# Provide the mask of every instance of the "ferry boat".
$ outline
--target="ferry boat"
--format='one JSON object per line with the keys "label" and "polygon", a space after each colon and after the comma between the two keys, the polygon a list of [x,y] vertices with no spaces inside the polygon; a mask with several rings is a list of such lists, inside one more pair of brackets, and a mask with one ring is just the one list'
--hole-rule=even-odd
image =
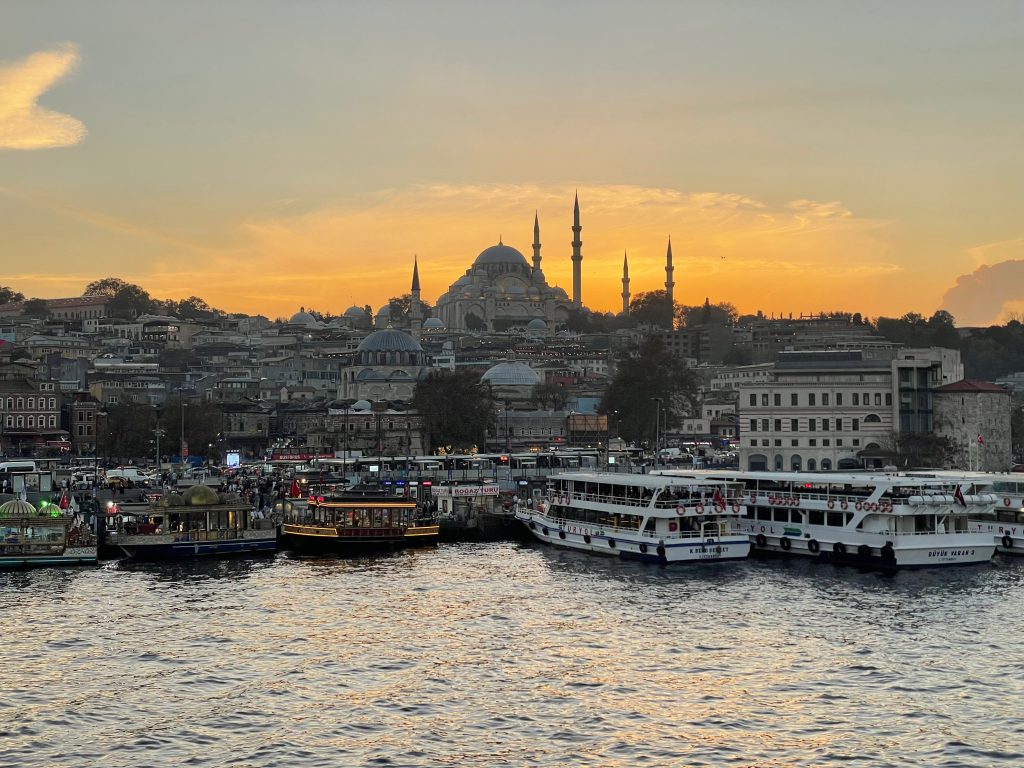
{"label": "ferry boat", "polygon": [[990,561],[996,549],[992,536],[971,529],[970,518],[991,512],[996,498],[956,478],[905,474],[706,471],[687,475],[742,483],[746,494],[741,526],[749,535],[756,552],[772,552],[813,557],[825,561],[886,569],[975,564]]}
{"label": "ferry boat", "polygon": [[437,519],[421,511],[416,500],[407,496],[388,495],[377,489],[353,489],[329,497],[319,496],[308,498],[305,504],[285,506],[281,537],[286,545],[303,552],[346,554],[363,550],[384,549],[437,544],[440,528]]}
{"label": "ferry boat", "polygon": [[229,555],[273,554],[277,548],[277,530],[272,520],[259,517],[251,505],[240,502],[209,504],[162,505],[158,502],[149,504],[114,504],[108,507],[104,552],[139,560],[156,560]]}
{"label": "ferry boat", "polygon": [[39,510],[30,503],[21,499],[12,499],[0,505],[0,569],[28,568],[32,567],[97,564],[97,539],[78,517],[50,504]]}
{"label": "ferry boat", "polygon": [[974,510],[970,516],[970,529],[990,534],[996,543],[996,551],[1001,554],[1014,555],[1024,555],[1024,473],[986,473],[976,472],[962,473],[948,471],[931,473],[926,475],[952,478],[964,484],[968,484],[994,497],[994,508],[990,514],[980,510]]}
{"label": "ferry boat", "polygon": [[556,546],[609,556],[662,563],[739,559],[747,557],[751,548],[749,537],[737,525],[744,510],[741,484],[724,480],[675,477],[645,474],[582,472],[557,474],[550,478],[545,498],[529,507],[520,501],[515,506],[515,516],[539,540]]}

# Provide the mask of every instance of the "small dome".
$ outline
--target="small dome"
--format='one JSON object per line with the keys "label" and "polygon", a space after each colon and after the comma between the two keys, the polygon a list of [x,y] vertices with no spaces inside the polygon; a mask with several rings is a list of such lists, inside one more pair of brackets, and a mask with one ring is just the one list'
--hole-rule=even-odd
{"label": "small dome", "polygon": [[442,329],[445,327],[443,321],[436,317],[432,317],[425,320],[423,324],[423,329]]}
{"label": "small dome", "polygon": [[483,266],[497,264],[514,264],[529,269],[529,265],[522,253],[511,247],[499,242],[499,244],[489,247],[479,254],[474,262],[474,266]]}
{"label": "small dome", "polygon": [[421,345],[407,333],[397,329],[389,328],[375,331],[364,338],[357,348],[356,352],[423,352]]}
{"label": "small dome", "polygon": [[367,411],[371,410],[371,403],[364,399],[355,402],[352,406],[352,410],[361,411]]}
{"label": "small dome", "polygon": [[379,317],[383,316],[390,317],[391,311],[390,304],[386,304],[379,308],[376,314]]}
{"label": "small dome", "polygon": [[304,310],[304,308],[300,308],[300,311],[295,313],[290,319],[289,323],[294,325],[311,326],[315,326],[318,324],[316,318],[312,315]]}
{"label": "small dome", "polygon": [[543,319],[539,318],[534,318],[527,324],[526,329],[536,331],[544,331],[548,328],[547,324]]}
{"label": "small dome", "polygon": [[540,377],[530,366],[522,362],[514,361],[502,361],[486,371],[481,378],[481,382],[487,382],[495,386],[534,386],[540,384]]}
{"label": "small dome", "polygon": [[15,517],[36,516],[38,513],[31,503],[21,499],[12,499],[0,505],[0,518],[5,517]]}
{"label": "small dome", "polygon": [[366,314],[365,310],[357,306],[354,305],[346,309],[344,313],[343,313],[345,317],[354,318],[365,318]]}

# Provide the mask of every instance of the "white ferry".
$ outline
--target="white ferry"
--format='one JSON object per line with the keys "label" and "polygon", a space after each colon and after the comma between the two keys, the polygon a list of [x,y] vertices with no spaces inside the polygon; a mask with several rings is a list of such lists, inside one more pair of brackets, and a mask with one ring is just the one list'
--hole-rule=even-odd
{"label": "white ferry", "polygon": [[990,561],[996,549],[992,535],[972,530],[969,519],[993,512],[996,498],[983,487],[959,478],[896,474],[787,472],[744,472],[710,471],[685,475],[743,484],[746,495],[741,527],[748,533],[757,551],[774,552],[815,557],[821,560],[888,569],[972,564]]}
{"label": "white ferry", "polygon": [[718,479],[700,479],[641,474],[582,472],[554,474],[549,480],[546,497],[529,508],[521,502],[516,503],[515,515],[538,540],[561,547],[611,556],[662,563],[736,559],[746,558],[750,551],[750,539],[737,523],[744,511],[741,484]]}
{"label": "white ferry", "polygon": [[963,484],[970,484],[993,496],[995,500],[994,508],[988,515],[981,510],[972,510],[970,517],[970,530],[991,534],[997,546],[997,553],[1013,555],[1024,555],[1024,473],[993,474],[976,472],[968,473],[946,472],[935,472],[927,475],[951,478]]}

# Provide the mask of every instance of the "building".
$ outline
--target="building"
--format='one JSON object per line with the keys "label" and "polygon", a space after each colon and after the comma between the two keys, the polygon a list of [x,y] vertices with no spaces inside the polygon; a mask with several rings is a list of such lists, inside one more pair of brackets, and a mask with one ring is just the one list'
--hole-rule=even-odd
{"label": "building", "polygon": [[938,387],[933,394],[935,432],[948,438],[955,447],[952,463],[954,468],[987,472],[1005,472],[1011,470],[1011,399],[1009,391],[993,383],[976,380],[963,380]]}
{"label": "building", "polygon": [[348,366],[342,369],[342,378],[338,391],[338,399],[375,401],[382,400],[395,400],[408,401],[412,399],[417,382],[426,375],[427,365],[426,356],[419,342],[408,333],[394,328],[386,328],[369,334],[357,347]]}

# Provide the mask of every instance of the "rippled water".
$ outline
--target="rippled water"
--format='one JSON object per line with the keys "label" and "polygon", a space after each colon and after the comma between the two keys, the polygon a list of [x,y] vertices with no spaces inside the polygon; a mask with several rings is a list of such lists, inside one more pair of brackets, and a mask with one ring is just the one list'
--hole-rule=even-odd
{"label": "rippled water", "polygon": [[508,543],[447,546],[374,559],[262,559],[163,565],[110,564],[99,568],[1,574],[0,765],[37,766],[416,766],[577,765],[628,766],[1021,765],[1024,760],[1024,646],[1021,642],[1024,563],[1002,560],[979,568],[901,573],[892,577],[807,563],[770,561],[660,568]]}

